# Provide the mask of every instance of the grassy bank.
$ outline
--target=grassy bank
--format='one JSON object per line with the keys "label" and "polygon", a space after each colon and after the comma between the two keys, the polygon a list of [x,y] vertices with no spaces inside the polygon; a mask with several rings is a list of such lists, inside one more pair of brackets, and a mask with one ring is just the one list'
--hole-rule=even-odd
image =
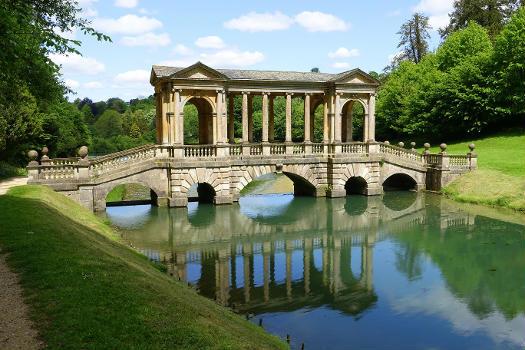
{"label": "grassy bank", "polygon": [[[461,177],[443,189],[443,192],[453,199],[465,202],[477,203],[501,206],[523,211],[525,210],[525,130],[519,128],[496,134],[492,136],[455,143],[448,145],[447,152],[453,154],[463,154],[468,152],[468,144],[473,143],[477,146],[475,151],[478,155],[478,169]],[[439,152],[439,147],[433,147],[430,151]]]}
{"label": "grassy bank", "polygon": [[88,349],[137,349],[212,348],[221,349],[234,348],[251,349],[286,348],[285,344],[253,324],[219,306],[161,272],[144,257],[119,243],[116,233],[90,212],[63,196],[40,186],[13,187],[6,195],[0,197],[0,224],[0,244],[4,251],[11,252],[7,263],[21,275],[21,282],[31,308],[31,316],[35,321],[42,338],[49,348]]}

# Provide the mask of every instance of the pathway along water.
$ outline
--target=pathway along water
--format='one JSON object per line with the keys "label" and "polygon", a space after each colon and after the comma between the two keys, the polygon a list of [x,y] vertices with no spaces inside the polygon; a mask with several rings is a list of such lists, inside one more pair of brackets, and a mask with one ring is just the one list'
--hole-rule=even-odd
{"label": "pathway along water", "polygon": [[[146,206],[107,208],[107,217],[121,229],[123,240],[153,260],[165,263],[173,276],[193,283],[200,293],[241,313],[253,315],[251,320],[257,324],[262,317],[265,329],[284,338],[290,333],[292,348],[300,348],[303,342],[307,348],[331,349],[335,347],[378,348],[475,348],[522,349],[525,343],[525,257],[523,216],[507,216],[495,211],[478,215],[474,209],[436,195],[415,193],[388,193],[381,197],[352,196],[339,199],[318,199],[285,195],[243,196],[239,203],[229,206],[216,206],[191,203],[187,209],[171,209]],[[489,217],[508,217],[512,222]]]}

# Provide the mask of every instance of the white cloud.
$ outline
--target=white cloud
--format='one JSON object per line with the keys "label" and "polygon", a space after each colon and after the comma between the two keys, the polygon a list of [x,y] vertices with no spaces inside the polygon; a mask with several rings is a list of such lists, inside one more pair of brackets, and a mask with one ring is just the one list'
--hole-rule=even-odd
{"label": "white cloud", "polygon": [[441,28],[447,26],[449,22],[448,12],[452,12],[454,0],[421,0],[412,10],[415,12],[422,12],[429,16],[429,24],[435,29]]}
{"label": "white cloud", "polygon": [[105,86],[101,83],[97,81],[90,81],[92,82],[87,82],[83,84],[84,89],[85,88],[92,89],[99,89],[104,87]]}
{"label": "white cloud", "polygon": [[98,11],[92,7],[94,2],[98,2],[98,0],[77,0],[78,4],[78,5],[82,10],[80,14],[81,17],[94,17],[98,15]]}
{"label": "white cloud", "polygon": [[221,68],[226,67],[237,67],[248,66],[253,65],[260,62],[264,60],[264,55],[257,51],[252,52],[246,51],[240,51],[236,49],[230,49],[226,50],[223,50],[210,54],[203,53],[199,56],[202,62],[213,67]]}
{"label": "white cloud", "polygon": [[94,75],[105,71],[105,65],[93,58],[89,57],[84,57],[77,54],[59,54],[53,53],[48,56],[54,63],[61,66],[61,72],[64,74],[81,74]]}
{"label": "white cloud", "polygon": [[93,21],[93,25],[96,29],[108,34],[115,33],[120,34],[135,35],[150,32],[163,26],[163,23],[154,18],[144,16],[140,17],[132,14],[128,14],[117,19],[109,18],[97,18]]}
{"label": "white cloud", "polygon": [[351,24],[333,15],[320,12],[314,12],[304,11],[295,16],[295,21],[299,24],[307,29],[311,32],[315,32],[320,31],[324,32],[333,31],[345,31],[351,28]]}
{"label": "white cloud", "polygon": [[189,48],[184,45],[180,44],[179,44],[175,46],[172,51],[174,54],[186,56],[194,54],[193,53],[193,51]]}
{"label": "white cloud", "polygon": [[359,50],[354,48],[355,49],[348,50],[347,48],[341,47],[334,52],[329,52],[328,55],[331,58],[338,58],[355,57],[360,55]]}
{"label": "white cloud", "polygon": [[332,67],[338,69],[346,69],[350,68],[350,65],[346,62],[336,62],[332,64]]}
{"label": "white cloud", "polygon": [[145,70],[139,70],[128,71],[123,73],[118,74],[115,78],[115,81],[120,83],[133,82],[142,82],[144,81],[149,82],[150,72]]}
{"label": "white cloud", "polygon": [[252,32],[283,30],[288,28],[293,24],[294,20],[290,17],[278,11],[271,13],[272,12],[260,13],[252,12],[230,20],[224,23],[224,27],[228,29],[236,29],[236,30]]}
{"label": "white cloud", "polygon": [[147,15],[156,14],[159,12],[156,10],[148,10],[144,8],[140,8],[138,11],[139,13]]}
{"label": "white cloud", "polygon": [[67,86],[71,88],[76,88],[80,86],[80,83],[78,81],[70,79],[67,79],[64,81]]}
{"label": "white cloud", "polygon": [[404,55],[404,51],[398,51],[398,52],[388,55],[388,58],[389,62],[393,62],[394,60],[395,59],[400,57]]}
{"label": "white cloud", "polygon": [[53,30],[55,33],[55,34],[59,35],[64,38],[71,40],[75,40],[76,38],[76,29],[77,28],[73,27],[66,31],[61,31],[58,27],[54,27]]}
{"label": "white cloud", "polygon": [[195,42],[195,45],[201,48],[205,48],[220,49],[224,48],[226,45],[222,39],[220,37],[216,36],[208,36],[206,37],[202,37],[198,38]]}
{"label": "white cloud", "polygon": [[146,33],[141,35],[132,37],[128,36],[123,37],[120,41],[121,44],[125,46],[146,46],[153,47],[166,46],[170,44],[171,40],[168,33],[163,33],[157,34],[149,32],[151,33]]}
{"label": "white cloud", "polygon": [[133,8],[137,6],[138,4],[138,0],[115,0],[114,6],[118,7],[127,8]]}
{"label": "white cloud", "polygon": [[388,18],[389,17],[392,17],[397,16],[401,14],[401,10],[399,9],[392,11],[387,13]]}

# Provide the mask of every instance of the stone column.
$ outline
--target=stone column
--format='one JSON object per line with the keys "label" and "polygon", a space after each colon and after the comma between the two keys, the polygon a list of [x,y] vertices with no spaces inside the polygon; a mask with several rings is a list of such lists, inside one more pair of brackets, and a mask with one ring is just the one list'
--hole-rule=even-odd
{"label": "stone column", "polygon": [[340,99],[341,93],[336,93],[335,98],[335,111],[334,117],[335,115],[334,126],[334,141],[337,142],[341,142],[341,138],[342,134],[341,129],[341,118],[342,120],[341,112]]}
{"label": "stone column", "polygon": [[181,89],[173,89],[174,106],[173,111],[175,117],[174,120],[174,125],[172,125],[172,130],[174,130],[174,136],[173,140],[174,144],[178,145],[182,145],[184,140],[183,131],[179,129],[183,128],[183,120],[181,120],[183,117],[183,111],[181,111],[181,100],[180,95]]}
{"label": "stone column", "polygon": [[162,121],[161,119],[162,127],[162,144],[168,144],[169,142],[169,104],[170,94],[170,90],[167,86],[163,88],[162,97]]}
{"label": "stone column", "polygon": [[216,96],[216,111],[213,122],[213,144],[215,144],[220,143],[222,138],[221,131],[222,127],[223,103],[222,94],[222,90],[216,90],[217,95]]}
{"label": "stone column", "polygon": [[161,123],[162,117],[162,95],[161,90],[157,87],[155,88],[156,110],[156,143],[161,145],[162,141],[162,121]]}
{"label": "stone column", "polygon": [[335,96],[334,94],[330,94],[329,99],[329,129],[330,131],[329,142],[334,142],[335,138],[335,132],[334,134],[335,126]]}
{"label": "stone column", "polygon": [[268,131],[269,127],[268,118],[268,99],[269,93],[267,92],[263,92],[262,95],[262,141],[263,143],[268,142]]}
{"label": "stone column", "polygon": [[228,140],[230,143],[234,143],[234,98],[233,94],[229,93],[228,96],[229,103],[228,108],[229,106],[228,115]]}
{"label": "stone column", "polygon": [[368,141],[375,141],[375,103],[376,93],[371,93],[369,97],[368,106],[368,117],[369,121],[368,130]]}
{"label": "stone column", "polygon": [[248,95],[248,140],[251,144],[253,141],[253,102],[252,104],[253,99],[253,95]]}
{"label": "stone column", "polygon": [[311,133],[310,135],[311,129],[310,125],[311,121],[311,116],[310,111],[311,113],[310,104],[310,99],[311,93],[305,93],[304,102],[304,142],[307,143],[311,142]]}
{"label": "stone column", "polygon": [[175,144],[176,134],[176,117],[177,119],[176,111],[175,90],[176,89],[172,88],[169,94],[169,118],[168,123],[169,127],[168,138],[168,143],[172,145]]}
{"label": "stone column", "polygon": [[293,245],[293,241],[289,240],[286,240],[285,243],[286,268],[286,293],[288,298],[291,298],[292,292],[292,257]]}
{"label": "stone column", "polygon": [[363,115],[363,142],[367,142],[369,133],[369,116],[367,112],[366,114],[366,110],[363,111],[365,112]]}
{"label": "stone column", "polygon": [[248,98],[249,92],[243,91],[242,94],[242,141],[243,143],[247,143],[249,141],[248,136]]}
{"label": "stone column", "polygon": [[270,142],[273,142],[274,140],[274,96],[270,95],[269,98],[269,126],[268,137]]}
{"label": "stone column", "polygon": [[286,132],[285,141],[287,142],[291,142],[292,140],[292,129],[291,131],[292,125],[292,119],[291,121],[292,115],[292,107],[291,100],[293,93],[286,93],[286,111],[285,122]]}

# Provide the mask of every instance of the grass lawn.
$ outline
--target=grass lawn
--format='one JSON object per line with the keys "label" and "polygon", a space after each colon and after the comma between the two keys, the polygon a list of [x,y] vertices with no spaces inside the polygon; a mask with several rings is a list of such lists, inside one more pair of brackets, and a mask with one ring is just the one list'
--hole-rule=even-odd
{"label": "grass lawn", "polygon": [[161,271],[143,256],[120,244],[117,234],[92,213],[65,197],[41,186],[22,186],[10,189],[6,195],[0,196],[0,245],[5,253],[9,251],[8,264],[20,274],[22,284],[31,312],[30,316],[35,321],[42,339],[49,348],[76,349],[195,349],[211,348],[218,349],[252,349],[287,348],[286,344],[267,333],[261,328],[205,298]]}
{"label": "grass lawn", "polygon": [[[525,130],[521,128],[516,128],[487,137],[450,144],[446,151],[451,154],[467,154],[468,150],[468,144],[473,143],[477,146],[475,151],[478,155],[478,169],[461,177],[443,189],[444,193],[457,200],[468,202],[503,206],[518,210],[525,210]],[[440,152],[439,146],[430,148],[432,152]]]}

